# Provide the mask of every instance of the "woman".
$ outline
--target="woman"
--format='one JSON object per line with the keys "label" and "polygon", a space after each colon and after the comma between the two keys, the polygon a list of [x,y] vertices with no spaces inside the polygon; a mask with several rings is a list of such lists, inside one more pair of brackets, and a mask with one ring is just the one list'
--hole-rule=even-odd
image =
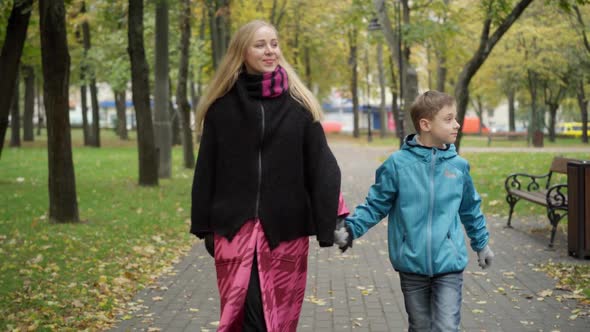
{"label": "woman", "polygon": [[340,196],[340,171],[335,158],[329,148],[320,122],[321,106],[282,56],[276,30],[273,26],[263,21],[253,21],[241,27],[232,38],[225,56],[197,108],[197,124],[203,125],[202,136],[192,190],[191,232],[213,247],[221,305],[220,331],[296,331],[305,289],[309,236],[314,234],[322,247],[332,246],[337,217],[348,213]]}

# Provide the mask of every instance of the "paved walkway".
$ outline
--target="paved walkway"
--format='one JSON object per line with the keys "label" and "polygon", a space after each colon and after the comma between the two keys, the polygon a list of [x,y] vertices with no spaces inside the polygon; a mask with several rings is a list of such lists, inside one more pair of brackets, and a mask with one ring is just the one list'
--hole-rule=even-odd
{"label": "paved walkway", "polygon": [[[504,229],[505,219],[489,215],[488,222],[491,234],[491,244],[496,256],[493,267],[484,272],[477,265],[475,253],[471,252],[469,265],[465,273],[462,315],[462,331],[590,331],[589,307],[581,307],[573,300],[567,298],[568,292],[555,289],[556,282],[537,269],[539,263],[567,261],[590,265],[590,261],[575,260],[567,256],[565,235],[557,234],[555,251],[546,251],[549,229],[531,232],[531,229],[545,228],[548,224],[545,216],[534,218],[517,218],[513,221],[514,229]],[[386,242],[386,223],[382,222],[354,244],[354,248],[341,255],[336,248],[319,248],[315,240],[311,240],[307,288],[298,331],[407,331],[407,322],[398,275],[392,268],[388,258]],[[201,242],[196,240],[195,245],[187,256],[155,284],[140,292],[130,306],[134,309],[110,331],[215,331],[220,312],[213,261],[207,254]],[[362,148],[336,142],[333,146],[343,172],[343,194],[351,209],[363,200],[381,159],[390,153],[384,148]]]}

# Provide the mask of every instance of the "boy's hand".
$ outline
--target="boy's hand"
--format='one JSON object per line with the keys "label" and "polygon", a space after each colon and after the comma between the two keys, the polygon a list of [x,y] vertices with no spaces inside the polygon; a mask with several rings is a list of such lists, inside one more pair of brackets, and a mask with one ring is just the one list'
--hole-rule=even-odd
{"label": "boy's hand", "polygon": [[493,258],[494,258],[494,254],[488,245],[487,244],[484,248],[477,253],[478,257],[478,262],[479,266],[483,269],[485,269],[491,266]]}
{"label": "boy's hand", "polygon": [[338,218],[337,224],[334,233],[334,241],[343,254],[349,247],[352,247],[352,235],[349,230],[345,223],[344,218]]}

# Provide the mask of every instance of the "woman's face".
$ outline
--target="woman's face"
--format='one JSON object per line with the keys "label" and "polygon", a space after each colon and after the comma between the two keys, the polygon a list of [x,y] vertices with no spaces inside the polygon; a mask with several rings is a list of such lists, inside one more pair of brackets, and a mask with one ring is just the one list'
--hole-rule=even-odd
{"label": "woman's face", "polygon": [[245,57],[245,65],[246,69],[249,74],[261,74],[274,71],[277,67],[279,58],[281,54],[276,33],[274,29],[267,26],[263,26],[256,31],[252,40],[247,49]]}

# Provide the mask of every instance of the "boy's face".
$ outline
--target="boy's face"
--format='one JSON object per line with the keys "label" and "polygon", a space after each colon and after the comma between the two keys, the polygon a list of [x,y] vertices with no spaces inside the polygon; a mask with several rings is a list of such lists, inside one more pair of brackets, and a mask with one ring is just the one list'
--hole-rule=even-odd
{"label": "boy's face", "polygon": [[456,119],[457,113],[455,105],[443,107],[440,111],[436,113],[433,119],[421,119],[421,125],[422,131],[430,136],[430,141],[433,146],[441,146],[444,144],[451,144],[455,142],[460,126]]}

